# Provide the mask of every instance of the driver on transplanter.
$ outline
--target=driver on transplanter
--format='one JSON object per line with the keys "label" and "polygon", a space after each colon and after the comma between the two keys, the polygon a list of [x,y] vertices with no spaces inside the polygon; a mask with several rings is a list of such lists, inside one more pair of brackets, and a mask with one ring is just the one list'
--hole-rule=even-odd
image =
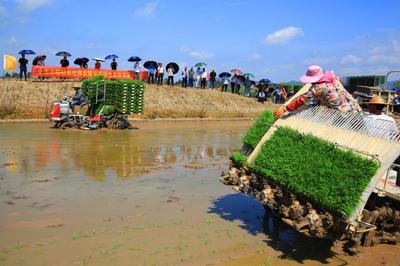
{"label": "driver on transplanter", "polygon": [[80,106],[84,101],[85,96],[82,89],[81,90],[81,86],[77,84],[75,84],[71,87],[75,90],[75,93],[73,97],[72,96],[72,100],[70,103],[70,107],[73,113],[74,113],[74,106]]}

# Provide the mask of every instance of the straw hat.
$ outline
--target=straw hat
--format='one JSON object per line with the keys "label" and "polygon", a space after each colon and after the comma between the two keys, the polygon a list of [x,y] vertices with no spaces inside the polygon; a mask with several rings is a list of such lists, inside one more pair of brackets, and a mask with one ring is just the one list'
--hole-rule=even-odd
{"label": "straw hat", "polygon": [[375,96],[372,97],[367,104],[370,105],[374,104],[377,105],[388,105],[388,103],[386,103],[384,99],[380,96],[375,95]]}
{"label": "straw hat", "polygon": [[72,88],[81,88],[81,85],[79,84],[73,84]]}

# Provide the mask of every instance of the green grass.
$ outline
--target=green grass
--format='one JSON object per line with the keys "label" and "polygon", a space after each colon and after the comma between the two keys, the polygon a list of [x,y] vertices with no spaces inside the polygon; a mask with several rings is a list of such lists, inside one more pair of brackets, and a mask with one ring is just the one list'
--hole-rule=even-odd
{"label": "green grass", "polygon": [[258,143],[273,123],[274,123],[275,119],[273,115],[273,112],[269,110],[266,110],[259,116],[247,132],[242,139],[243,143],[253,148],[254,149]]}
{"label": "green grass", "polygon": [[311,135],[304,135],[295,130],[288,128],[279,128],[264,145],[252,166],[255,171],[266,178],[270,178],[278,182],[282,185],[288,188],[288,190],[304,197],[315,204],[329,211],[336,213],[342,213],[348,216],[353,212],[362,194],[370,180],[378,168],[378,164],[374,161],[365,158],[355,154],[355,153],[338,148],[334,145]]}
{"label": "green grass", "polygon": [[247,157],[242,154],[239,152],[233,152],[231,155],[230,159],[231,159],[235,166],[240,167],[244,166],[247,162]]}

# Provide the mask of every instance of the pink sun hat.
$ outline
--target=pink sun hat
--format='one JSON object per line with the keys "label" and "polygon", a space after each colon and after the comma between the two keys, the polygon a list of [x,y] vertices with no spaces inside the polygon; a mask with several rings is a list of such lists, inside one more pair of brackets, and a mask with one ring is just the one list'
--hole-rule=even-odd
{"label": "pink sun hat", "polygon": [[322,67],[321,67],[317,65],[312,65],[308,67],[306,74],[300,77],[300,81],[303,83],[314,83],[320,81],[324,76],[325,75],[323,70]]}
{"label": "pink sun hat", "polygon": [[331,83],[335,81],[336,79],[340,81],[340,77],[336,75],[334,71],[332,70],[328,71],[327,70],[324,74],[323,78],[322,78],[317,82],[326,82]]}

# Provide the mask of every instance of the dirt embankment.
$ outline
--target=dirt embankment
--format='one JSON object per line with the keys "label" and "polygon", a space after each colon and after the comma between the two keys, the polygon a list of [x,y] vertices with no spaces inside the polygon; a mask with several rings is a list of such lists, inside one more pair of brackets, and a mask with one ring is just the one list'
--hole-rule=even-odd
{"label": "dirt embankment", "polygon": [[[145,110],[144,114],[132,116],[136,118],[152,119],[159,118],[254,118],[267,107],[275,109],[275,105],[258,103],[255,99],[218,91],[195,89],[185,89],[177,87],[146,85],[144,98]],[[0,80],[0,119],[39,119],[47,117],[52,101],[63,98],[64,95],[73,95],[72,82],[68,81],[65,82],[53,81],[42,82],[9,80]]]}

